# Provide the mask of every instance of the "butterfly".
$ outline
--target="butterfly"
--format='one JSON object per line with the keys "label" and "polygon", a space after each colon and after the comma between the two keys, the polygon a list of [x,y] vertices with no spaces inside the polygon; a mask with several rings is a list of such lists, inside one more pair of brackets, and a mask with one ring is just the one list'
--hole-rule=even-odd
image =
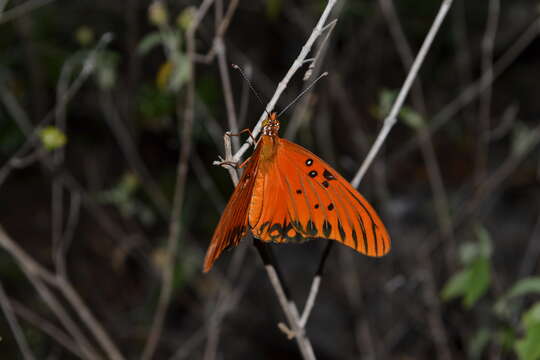
{"label": "butterfly", "polygon": [[208,272],[222,252],[228,248],[238,245],[240,241],[249,231],[257,238],[265,242],[286,243],[297,243],[312,239],[331,239],[350,247],[363,254],[373,257],[381,257],[390,251],[390,237],[384,225],[373,208],[352,185],[325,162],[306,149],[278,136],[280,123],[275,112],[271,113],[263,122],[262,134],[251,157],[244,163],[245,169],[228,203],[216,228],[206,254],[203,271]]}

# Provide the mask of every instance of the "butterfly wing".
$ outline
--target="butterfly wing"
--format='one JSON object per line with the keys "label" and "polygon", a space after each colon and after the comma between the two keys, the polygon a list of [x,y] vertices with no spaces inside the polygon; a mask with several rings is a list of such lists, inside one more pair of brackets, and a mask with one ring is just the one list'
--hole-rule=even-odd
{"label": "butterfly wing", "polygon": [[365,255],[378,257],[390,252],[390,240],[387,230],[371,205],[341,176],[325,162],[306,149],[287,140],[279,138],[279,144],[275,157],[264,173],[264,185],[254,192],[262,191],[262,194],[257,194],[262,200],[262,212],[255,220],[250,216],[249,224],[254,235],[264,241],[284,242],[301,241],[314,238],[324,238],[338,241]]}
{"label": "butterfly wing", "polygon": [[204,263],[204,272],[208,272],[211,268],[213,264],[223,251],[232,246],[237,246],[243,236],[247,233],[248,211],[254,186],[259,160],[260,149],[258,146],[252,155],[250,160],[247,164],[241,177],[227,205],[215,230],[210,244],[207,250]]}

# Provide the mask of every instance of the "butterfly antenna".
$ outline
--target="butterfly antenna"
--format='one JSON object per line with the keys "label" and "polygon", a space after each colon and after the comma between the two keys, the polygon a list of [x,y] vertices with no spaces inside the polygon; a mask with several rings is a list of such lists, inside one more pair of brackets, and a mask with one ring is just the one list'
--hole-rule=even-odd
{"label": "butterfly antenna", "polygon": [[266,109],[266,107],[263,102],[259,95],[256,91],[252,85],[250,81],[247,77],[243,71],[239,66],[235,64],[231,64],[232,68],[233,68],[236,70],[238,70],[241,75],[247,83],[252,92],[258,100],[263,107],[268,116],[269,118],[270,116],[270,115]]}
{"label": "butterfly antenna", "polygon": [[320,75],[305,89],[288,105],[277,115],[278,118],[287,110],[293,105],[304,95],[311,90],[314,85],[322,78],[328,75],[328,72],[325,72]]}

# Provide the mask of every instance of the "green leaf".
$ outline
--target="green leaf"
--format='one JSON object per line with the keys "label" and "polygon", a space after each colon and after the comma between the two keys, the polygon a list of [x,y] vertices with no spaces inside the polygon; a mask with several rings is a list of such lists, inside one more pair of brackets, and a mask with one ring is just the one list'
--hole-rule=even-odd
{"label": "green leaf", "polygon": [[463,270],[453,275],[444,287],[441,293],[442,298],[444,301],[448,301],[460,296],[464,294],[466,289],[468,285],[469,278],[469,274],[468,270]]}
{"label": "green leaf", "polygon": [[461,246],[459,250],[460,260],[462,264],[466,265],[472,262],[479,257],[483,257],[490,258],[492,253],[492,247],[490,238],[489,234],[485,228],[481,226],[477,226],[475,230],[476,235],[478,240],[477,242],[469,242],[465,243]]}
{"label": "green leaf", "polygon": [[385,89],[384,88],[380,95],[379,102],[379,115],[380,119],[384,119],[385,116],[389,113],[394,102],[397,96],[397,95],[396,91]]}
{"label": "green leaf", "polygon": [[479,258],[473,265],[471,269],[469,282],[468,287],[463,300],[465,307],[468,308],[472,307],[477,301],[488,289],[490,281],[490,266],[489,261],[485,258]]}
{"label": "green leaf", "polygon": [[490,263],[488,259],[483,257],[478,257],[475,261],[468,265],[466,268],[455,275],[450,279],[443,289],[441,295],[443,300],[447,301],[460,296],[463,298],[463,305],[467,308],[471,308],[487,290],[490,282]]}
{"label": "green leaf", "polygon": [[522,316],[522,325],[525,329],[525,336],[516,342],[515,349],[520,360],[535,360],[540,359],[540,303],[536,303]]}
{"label": "green leaf", "polygon": [[504,327],[497,332],[497,340],[503,350],[507,351],[511,351],[514,347],[516,342],[516,337],[515,330],[511,327]]}
{"label": "green leaf", "polygon": [[529,277],[521,280],[512,287],[507,296],[510,298],[515,297],[521,296],[533,293],[540,294],[540,276],[535,277]]}
{"label": "green leaf", "polygon": [[525,327],[528,328],[533,327],[540,324],[540,302],[539,302],[535,304],[523,315],[522,321]]}
{"label": "green leaf", "polygon": [[471,359],[477,359],[481,358],[483,352],[486,347],[491,339],[492,335],[490,330],[486,328],[482,328],[476,332],[468,344],[468,354]]}
{"label": "green leaf", "polygon": [[540,276],[536,277],[531,277],[525,278],[519,281],[502,297],[497,301],[494,307],[494,311],[501,317],[511,317],[511,311],[510,302],[512,299],[530,294],[540,294]]}
{"label": "green leaf", "polygon": [[492,249],[491,238],[486,228],[480,225],[475,228],[475,230],[477,237],[479,241],[478,246],[479,244],[479,255],[485,257],[490,258],[492,254]]}
{"label": "green leaf", "polygon": [[180,53],[177,53],[173,58],[173,70],[171,76],[169,80],[169,89],[174,92],[178,91],[185,84],[189,77],[190,71],[190,65],[188,61],[187,62],[187,57]]}
{"label": "green leaf", "polygon": [[408,107],[404,107],[400,112],[400,116],[405,124],[412,128],[416,130],[421,128],[425,126],[425,122],[424,119],[419,113]]}
{"label": "green leaf", "polygon": [[60,130],[56,127],[51,125],[52,126],[47,126],[40,130],[39,135],[42,143],[45,148],[50,151],[63,147],[67,142],[67,138],[65,134]]}
{"label": "green leaf", "polygon": [[155,31],[150,33],[143,38],[139,44],[137,48],[137,52],[142,55],[146,54],[156,46],[162,43],[162,36],[160,32],[159,31]]}

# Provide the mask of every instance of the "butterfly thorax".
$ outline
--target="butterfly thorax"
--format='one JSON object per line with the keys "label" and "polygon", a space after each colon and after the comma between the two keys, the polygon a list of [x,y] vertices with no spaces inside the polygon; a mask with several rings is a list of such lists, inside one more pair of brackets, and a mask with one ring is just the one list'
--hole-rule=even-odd
{"label": "butterfly thorax", "polygon": [[269,117],[264,120],[263,125],[262,135],[260,143],[261,151],[260,155],[263,168],[267,167],[265,165],[271,162],[276,154],[278,148],[279,140],[279,135],[278,135],[280,124],[278,119],[276,113],[271,113]]}
{"label": "butterfly thorax", "polygon": [[269,117],[264,120],[262,125],[263,127],[262,133],[263,135],[272,136],[278,136],[280,125],[280,123],[275,112],[272,112]]}

